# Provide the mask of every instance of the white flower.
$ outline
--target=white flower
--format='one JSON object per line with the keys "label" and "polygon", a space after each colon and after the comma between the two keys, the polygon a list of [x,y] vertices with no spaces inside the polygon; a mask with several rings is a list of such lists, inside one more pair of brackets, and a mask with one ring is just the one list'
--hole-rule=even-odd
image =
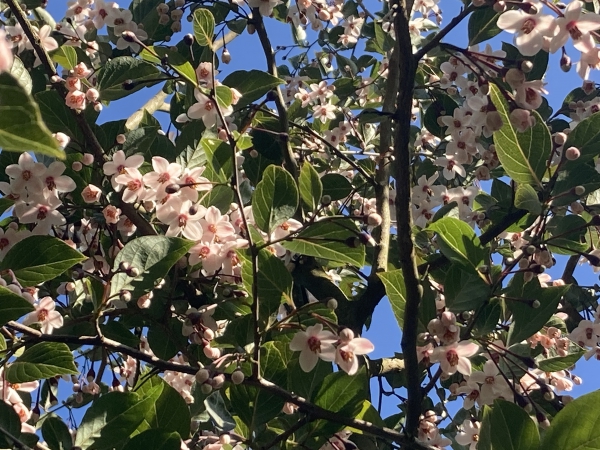
{"label": "white flower", "polygon": [[319,357],[329,357],[333,361],[335,349],[333,345],[338,339],[334,334],[329,331],[323,331],[323,325],[319,323],[310,326],[304,331],[299,331],[293,338],[290,343],[290,349],[293,351],[300,351],[299,363],[303,371],[310,372],[316,365]]}
{"label": "white flower", "polygon": [[13,62],[13,56],[12,52],[11,47],[7,39],[6,32],[0,28],[0,72],[7,71],[11,69]]}
{"label": "white flower", "polygon": [[532,56],[542,49],[544,44],[544,37],[551,37],[554,33],[556,22],[552,16],[546,14],[542,14],[542,5],[536,2],[534,5],[537,10],[537,14],[529,14],[521,9],[505,11],[498,19],[497,24],[499,28],[511,33],[515,34],[514,40],[515,44],[523,56]]}
{"label": "white flower", "polygon": [[479,440],[480,426],[480,422],[473,422],[468,419],[463,422],[463,427],[464,431],[457,434],[455,438],[457,443],[464,446],[469,446],[469,450],[474,450],[477,448],[477,444]]}
{"label": "white flower", "polygon": [[23,324],[28,325],[35,323],[40,323],[42,333],[47,334],[52,334],[53,329],[62,327],[63,323],[63,316],[57,311],[55,311],[55,301],[50,297],[45,297],[40,300],[39,304],[34,305],[35,310],[24,317]]}
{"label": "white flower", "polygon": [[474,343],[466,341],[455,343],[447,346],[440,346],[435,348],[430,358],[431,363],[439,362],[443,373],[450,376],[458,371],[464,375],[469,376],[471,375],[471,363],[468,358],[474,355],[478,352],[479,346]]}

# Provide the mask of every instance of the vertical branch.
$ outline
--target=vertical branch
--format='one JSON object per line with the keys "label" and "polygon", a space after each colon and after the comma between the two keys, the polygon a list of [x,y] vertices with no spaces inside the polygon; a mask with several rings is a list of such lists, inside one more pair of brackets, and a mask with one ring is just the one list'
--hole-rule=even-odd
{"label": "vertical branch", "polygon": [[407,0],[394,0],[392,6],[395,10],[394,24],[397,45],[400,51],[398,63],[399,75],[398,93],[395,116],[394,150],[395,164],[394,175],[397,193],[396,204],[399,258],[405,284],[407,296],[401,344],[407,373],[407,412],[405,429],[408,435],[414,437],[417,431],[422,399],[416,344],[417,344],[417,329],[419,309],[422,292],[415,259],[412,237],[411,194],[411,170],[410,133],[414,84],[417,65],[413,57],[409,29],[410,6]]}
{"label": "vertical branch", "polygon": [[[286,168],[297,181],[298,177],[298,165],[294,156],[292,148],[289,139],[289,123],[287,110],[281,90],[278,86],[273,93],[275,93],[274,100],[279,118],[279,122],[281,129],[281,144],[284,161]],[[257,8],[253,8],[253,22],[266,58],[269,74],[276,77],[278,76],[277,67],[270,40],[267,33],[262,16]]]}

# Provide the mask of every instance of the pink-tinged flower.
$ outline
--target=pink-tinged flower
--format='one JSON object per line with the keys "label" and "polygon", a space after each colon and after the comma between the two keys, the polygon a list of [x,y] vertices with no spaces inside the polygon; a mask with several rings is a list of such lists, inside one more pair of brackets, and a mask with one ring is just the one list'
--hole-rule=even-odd
{"label": "pink-tinged flower", "polygon": [[81,194],[84,202],[89,203],[93,203],[97,202],[100,198],[102,194],[101,189],[94,185],[90,184],[83,189]]}
{"label": "pink-tinged flower", "polygon": [[90,102],[96,102],[99,98],[100,95],[98,90],[93,88],[89,88],[86,92],[86,99]]}
{"label": "pink-tinged flower", "polygon": [[165,188],[170,185],[177,182],[178,177],[181,175],[182,169],[181,165],[176,163],[170,163],[164,158],[156,156],[152,158],[152,164],[154,171],[146,173],[143,177],[144,182],[153,192],[158,202],[166,195]]}
{"label": "pink-tinged flower", "polygon": [[[52,33],[52,27],[49,25],[43,25],[39,30],[35,27],[33,27],[38,33],[39,43],[46,51],[50,52],[58,48],[58,44],[56,40],[49,35]],[[36,53],[36,58],[33,66],[37,66],[42,63]],[[33,49],[32,43],[28,41],[24,47],[31,50]]]}
{"label": "pink-tinged flower", "polygon": [[7,39],[6,32],[0,28],[0,72],[6,71],[10,70],[13,64],[13,54],[8,40]]}
{"label": "pink-tinged flower", "polygon": [[316,365],[319,357],[330,357],[325,360],[333,360],[335,349],[333,345],[338,339],[336,335],[329,331],[324,331],[321,323],[310,326],[304,331],[299,331],[289,343],[291,351],[300,351],[299,363],[302,370],[309,373]]}
{"label": "pink-tinged flower", "polygon": [[96,0],[94,4],[94,9],[90,13],[90,17],[92,20],[95,28],[99,30],[99,29],[103,28],[106,23],[106,20],[112,10],[114,15],[118,14],[118,4],[114,2],[106,2],[103,0]]}
{"label": "pink-tinged flower", "polygon": [[503,397],[511,393],[511,390],[503,376],[501,375],[495,361],[489,360],[484,364],[483,371],[479,371],[473,372],[468,382],[481,383],[481,391],[480,404],[491,405],[496,398]]}
{"label": "pink-tinged flower", "polygon": [[445,157],[439,157],[434,160],[434,164],[443,167],[442,174],[446,180],[450,180],[454,179],[457,174],[462,177],[466,177],[466,172],[460,161],[458,161],[456,156],[452,155],[448,155]]}
{"label": "pink-tinged flower", "polygon": [[136,52],[136,53],[140,51],[140,45],[136,42],[130,42],[122,37],[122,33],[126,31],[133,33],[140,42],[142,42],[148,39],[148,35],[145,30],[139,28],[137,24],[133,21],[123,25],[115,28],[115,34],[121,37],[117,41],[116,45],[119,50],[124,50],[129,47],[132,51]]}
{"label": "pink-tinged flower", "polygon": [[121,209],[118,208],[112,205],[107,205],[102,212],[107,224],[116,224],[118,223],[120,219]]}
{"label": "pink-tinged flower", "polygon": [[71,0],[66,3],[68,7],[65,13],[65,17],[70,17],[76,22],[81,22],[85,20],[90,14],[90,9],[88,0]]}
{"label": "pink-tinged flower", "polygon": [[86,106],[86,98],[85,93],[78,90],[73,90],[68,93],[65,98],[65,102],[67,106],[68,106],[72,109],[79,110],[84,110]]}
{"label": "pink-tinged flower", "polygon": [[82,269],[86,272],[93,273],[99,273],[105,275],[109,273],[110,267],[103,255],[93,255],[93,256],[84,261],[82,265]]}
{"label": "pink-tinged flower", "polygon": [[588,52],[594,48],[594,40],[589,32],[600,29],[600,15],[592,13],[581,14],[584,7],[584,3],[578,0],[571,1],[563,12],[564,16],[560,17],[555,20],[556,25],[555,34],[550,45],[550,51],[553,53],[565,45],[568,40],[569,36],[572,38],[574,47],[583,52]]}
{"label": "pink-tinged flower", "polygon": [[50,297],[45,297],[40,300],[39,304],[34,305],[35,309],[36,310],[30,313],[22,320],[25,325],[30,325],[34,323],[40,323],[42,333],[47,334],[52,334],[53,329],[62,327],[63,323],[63,316],[57,311],[55,311],[55,301]]}
{"label": "pink-tinged flower", "polygon": [[134,234],[137,228],[133,223],[128,217],[123,215],[124,216],[121,216],[118,223],[117,224],[117,228],[121,235],[128,237]]}
{"label": "pink-tinged flower", "polygon": [[549,37],[553,36],[556,25],[555,19],[552,16],[542,13],[542,5],[536,2],[534,5],[537,10],[537,14],[529,14],[520,9],[506,11],[498,18],[497,25],[499,28],[511,33],[515,34],[514,42],[521,53],[525,56],[532,56],[542,49],[544,44],[544,37]]}
{"label": "pink-tinged flower", "polygon": [[[197,89],[193,92],[197,102],[188,109],[187,114],[183,114],[177,117],[177,122],[184,122],[190,119],[201,119],[206,127],[210,128],[216,125],[219,120],[217,105],[207,96],[202,93]],[[227,107],[221,107],[221,111],[224,117],[226,117],[232,114],[233,110],[231,106]]]}
{"label": "pink-tinged flower", "polygon": [[[195,72],[197,77],[198,83],[202,86],[211,89],[213,86],[213,66],[211,62],[200,62]],[[215,71],[215,75],[219,72]]]}
{"label": "pink-tinged flower", "polygon": [[471,363],[468,358],[476,354],[480,347],[474,343],[466,341],[445,346],[436,347],[431,355],[430,360],[432,363],[439,362],[443,373],[450,376],[458,371],[464,375],[469,376],[471,375]]}
{"label": "pink-tinged flower", "polygon": [[204,216],[206,212],[206,208],[200,205],[194,204],[188,200],[183,200],[179,197],[174,197],[169,205],[157,210],[157,217],[160,221],[170,226],[164,236],[178,236],[181,232],[184,237],[195,241],[200,240],[203,236],[203,228],[200,221]]}
{"label": "pink-tinged flower", "polygon": [[34,230],[34,234],[47,234],[52,227],[64,225],[66,221],[64,217],[57,209],[62,204],[61,200],[54,196],[51,196],[41,202],[33,202],[29,204],[23,203],[17,204],[14,210],[14,214],[18,217],[20,222],[24,224],[33,223],[37,224]]}
{"label": "pink-tinged flower", "polygon": [[16,230],[12,228],[8,228],[5,230],[0,228],[0,259],[2,259],[10,249],[15,244],[24,238],[26,236],[20,231]]}
{"label": "pink-tinged flower", "polygon": [[111,27],[115,27],[115,35],[119,34],[118,30],[119,30],[121,26],[125,25],[131,22],[133,18],[132,12],[128,9],[121,9],[117,8],[111,8],[107,10],[107,17],[105,17],[105,21],[106,25]]}
{"label": "pink-tinged flower", "polygon": [[542,80],[535,80],[522,83],[516,90],[515,101],[519,107],[529,110],[537,110],[542,104],[543,99],[542,94],[549,94],[544,88],[545,84]]}
{"label": "pink-tinged flower", "polygon": [[575,342],[579,345],[583,347],[595,347],[599,340],[600,332],[600,324],[596,324],[589,320],[582,320],[574,330],[570,334],[570,339]]}
{"label": "pink-tinged flower", "polygon": [[466,410],[472,409],[476,402],[480,406],[483,404],[481,400],[481,393],[479,384],[469,379],[466,385],[460,387],[456,390],[455,394],[466,394],[464,398],[463,407]]}
{"label": "pink-tinged flower", "polygon": [[89,69],[88,69],[85,63],[81,62],[74,67],[72,72],[75,77],[82,78],[87,78],[93,72]]}
{"label": "pink-tinged flower", "polygon": [[523,109],[516,109],[510,112],[509,119],[511,123],[515,128],[519,132],[523,132],[535,125],[535,116],[531,115],[530,111]]}
{"label": "pink-tinged flower", "polygon": [[232,239],[235,234],[235,229],[229,220],[229,217],[220,213],[219,209],[214,206],[210,206],[207,210],[201,222],[203,233],[202,240],[205,242],[210,242],[214,241],[219,242],[224,242]]}
{"label": "pink-tinged flower", "polygon": [[6,167],[5,172],[11,179],[11,190],[15,193],[21,194],[26,190],[31,194],[40,193],[44,187],[43,176],[46,171],[46,167],[41,163],[35,161],[29,153],[22,153],[19,157],[18,164],[12,164]]}
{"label": "pink-tinged flower", "polygon": [[119,175],[115,178],[115,182],[125,187],[122,198],[123,201],[129,203],[133,203],[144,199],[145,191],[142,174],[136,169],[129,169],[126,173]]}
{"label": "pink-tinged flower", "polygon": [[576,64],[576,70],[579,76],[584,80],[589,80],[590,70],[593,69],[600,69],[600,49],[595,48],[588,51],[581,53],[581,57],[580,61]]}
{"label": "pink-tinged flower", "polygon": [[473,422],[468,419],[463,422],[463,432],[458,432],[455,438],[457,443],[464,446],[468,446],[470,450],[476,450],[479,439],[480,427],[480,422]]}
{"label": "pink-tinged flower", "polygon": [[45,184],[45,190],[49,192],[60,193],[72,192],[76,188],[76,184],[73,179],[63,174],[63,173],[66,168],[65,164],[59,161],[55,161],[50,164],[43,177]]}
{"label": "pink-tinged flower", "polygon": [[323,124],[329,120],[335,119],[336,115],[335,114],[336,109],[337,109],[335,105],[328,103],[324,104],[318,105],[313,106],[313,116],[315,120],[320,119]]}
{"label": "pink-tinged flower", "polygon": [[13,48],[17,47],[17,53],[19,54],[27,48],[29,41],[23,30],[19,23],[14,26],[5,26],[5,31],[10,36],[9,40],[12,44]]}
{"label": "pink-tinged flower", "polygon": [[196,167],[192,169],[186,168],[181,175],[179,182],[181,187],[179,192],[180,196],[193,202],[196,202],[198,198],[198,191],[208,191],[212,189],[212,183],[206,178],[201,176],[205,169],[205,167]]}
{"label": "pink-tinged flower", "polygon": [[65,134],[61,132],[58,132],[53,134],[54,137],[57,141],[60,147],[64,149],[69,143],[70,141],[70,137]]}
{"label": "pink-tinged flower", "polygon": [[[374,346],[367,338],[354,338],[344,344],[342,342],[336,349],[334,362],[349,375],[354,375],[358,369],[358,360],[357,355],[364,355],[374,351]],[[328,361],[327,355],[323,355],[322,358]]]}
{"label": "pink-tinged flower", "polygon": [[112,161],[104,163],[103,168],[104,174],[107,176],[111,176],[111,184],[115,190],[119,191],[121,188],[117,182],[116,184],[115,178],[119,175],[125,174],[130,170],[138,169],[144,162],[144,158],[142,154],[137,154],[126,157],[123,150],[119,150],[114,153]]}

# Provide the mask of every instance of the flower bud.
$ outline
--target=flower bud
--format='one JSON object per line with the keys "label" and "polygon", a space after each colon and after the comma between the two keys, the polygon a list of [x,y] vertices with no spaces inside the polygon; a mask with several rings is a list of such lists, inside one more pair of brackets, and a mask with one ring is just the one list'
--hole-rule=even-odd
{"label": "flower bud", "polygon": [[592,81],[588,80],[584,80],[582,87],[582,90],[586,93],[584,94],[589,95],[593,93],[596,89],[596,84]]}
{"label": "flower bud", "polygon": [[324,206],[328,206],[331,204],[332,200],[330,195],[323,195],[321,198],[321,204]]}
{"label": "flower bud", "polygon": [[156,9],[159,14],[164,14],[168,12],[169,11],[169,7],[168,5],[164,3],[159,3],[161,4],[157,5]]}
{"label": "flower bud", "polygon": [[562,71],[566,73],[570,71],[572,66],[572,61],[570,57],[565,53],[564,52],[560,60],[560,67]]}
{"label": "flower bud", "polygon": [[204,383],[206,384],[202,384],[200,388],[202,393],[205,395],[207,395],[211,393],[213,389],[211,385],[212,384]]}
{"label": "flower bud", "polygon": [[181,21],[177,20],[172,22],[171,28],[172,32],[177,33],[181,31],[182,30],[182,26]]}
{"label": "flower bud", "polygon": [[245,377],[244,373],[243,373],[239,368],[232,373],[231,378],[232,382],[237,385],[241,384],[244,381]]}
{"label": "flower bud", "polygon": [[219,436],[219,443],[222,445],[229,445],[231,442],[231,438],[229,434],[223,434]]}
{"label": "flower bud", "polygon": [[514,89],[516,89],[522,85],[526,81],[525,72],[521,70],[514,68],[510,68],[506,73],[505,78],[507,83]]}
{"label": "flower bud", "polygon": [[531,307],[534,309],[538,309],[541,305],[540,301],[536,299],[531,302]]}
{"label": "flower bud", "polygon": [[116,136],[116,142],[121,145],[125,143],[126,139],[126,136],[124,134],[120,134]]}
{"label": "flower bud", "polygon": [[586,191],[584,186],[578,185],[580,186],[577,186],[572,189],[573,194],[578,196],[582,196]]}
{"label": "flower bud", "polygon": [[226,49],[228,48],[224,48],[222,53],[221,58],[222,63],[227,64],[229,64],[231,61],[231,57],[230,52]]}
{"label": "flower bud", "polygon": [[82,170],[83,166],[81,162],[77,161],[74,161],[71,166],[73,170],[77,172]]}
{"label": "flower bud", "polygon": [[376,213],[372,213],[368,215],[367,220],[368,225],[376,227],[382,224],[382,218],[380,214]]}
{"label": "flower bud", "polygon": [[334,311],[337,309],[338,305],[338,303],[336,299],[332,298],[327,301],[327,308],[333,311]]}
{"label": "flower bud", "polygon": [[203,368],[199,370],[198,371],[195,376],[196,380],[197,383],[202,384],[206,382],[210,377],[210,372],[206,369]]}
{"label": "flower bud", "polygon": [[224,385],[225,381],[225,377],[223,374],[219,374],[212,378],[211,382],[210,383],[213,389],[217,390],[221,388]]}
{"label": "flower bud", "polygon": [[168,14],[160,14],[158,22],[161,25],[166,25],[170,22],[170,18]]}
{"label": "flower bud", "polygon": [[126,42],[133,43],[137,41],[137,37],[136,36],[133,32],[129,31],[124,31],[121,35],[121,36]]}
{"label": "flower bud", "polygon": [[565,155],[566,159],[572,161],[578,159],[580,156],[580,151],[578,148],[574,147],[570,147],[565,151]]}

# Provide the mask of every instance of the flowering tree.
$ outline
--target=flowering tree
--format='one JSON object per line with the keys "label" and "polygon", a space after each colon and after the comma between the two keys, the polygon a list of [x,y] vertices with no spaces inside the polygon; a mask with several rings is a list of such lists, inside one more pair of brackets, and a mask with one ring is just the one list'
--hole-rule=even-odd
{"label": "flowering tree", "polygon": [[[25,449],[345,449],[593,449],[600,449],[600,392],[574,399],[565,393],[582,380],[572,371],[580,357],[600,359],[600,312],[595,288],[578,283],[579,272],[600,267],[600,96],[589,72],[600,65],[598,2],[467,1],[456,17],[444,21],[438,0],[388,0],[377,13],[361,0],[243,1],[134,0],[127,8],[101,0],[69,0],[64,19],[58,24],[37,0],[2,0],[4,25],[0,32],[0,208],[5,217],[0,224],[0,447]],[[403,334],[400,349],[388,358],[372,359],[373,343],[359,336],[386,295]],[[566,48],[580,59],[575,68],[583,81],[554,113],[547,103],[543,80],[553,54],[564,71],[572,69]],[[116,111],[128,95],[152,86],[161,88],[139,112],[119,120],[97,123],[103,107]],[[228,44],[240,35],[257,59],[256,67],[231,71]],[[274,47],[266,27],[274,20],[290,23],[293,41]],[[447,43],[447,34],[467,22],[468,48]],[[397,414],[381,417],[383,395],[398,399]],[[514,33],[514,44],[478,45],[500,34]],[[167,133],[155,115],[162,111],[169,115]],[[369,389],[371,378],[379,379],[379,392]],[[552,267],[560,276],[553,280],[545,271]]]}

